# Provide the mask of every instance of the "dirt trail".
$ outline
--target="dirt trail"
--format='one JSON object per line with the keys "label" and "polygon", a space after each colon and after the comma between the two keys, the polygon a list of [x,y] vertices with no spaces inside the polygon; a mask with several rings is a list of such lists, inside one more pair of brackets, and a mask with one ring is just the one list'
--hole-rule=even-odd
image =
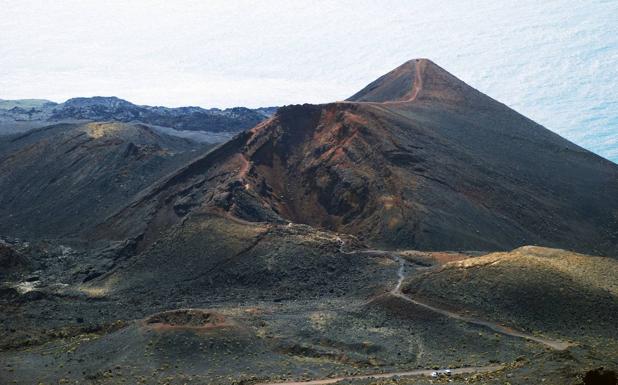
{"label": "dirt trail", "polygon": [[[396,285],[390,292],[390,294],[406,301],[425,308],[448,317],[472,324],[486,327],[494,331],[505,335],[522,338],[540,343],[556,350],[563,350],[574,344],[565,342],[537,337],[502,326],[492,322],[464,316],[450,311],[438,308],[416,300],[404,294],[401,290],[405,277],[405,273],[406,261],[402,258],[391,251],[372,249],[357,250],[345,251],[345,241],[339,237],[336,238],[339,244],[339,252],[346,254],[365,254],[381,256],[388,256],[398,262],[399,266],[397,272],[398,279]],[[341,381],[360,380],[376,378],[387,378],[411,376],[430,376],[434,370],[428,369],[417,370],[345,376],[322,379],[302,381],[288,381],[263,383],[259,385],[317,385],[334,384]],[[490,372],[502,369],[504,365],[492,365],[488,366],[482,366],[459,368],[451,369],[452,374],[461,374],[485,372]]]}
{"label": "dirt trail", "polygon": [[443,309],[421,302],[410,297],[402,292],[401,288],[405,275],[405,260],[398,256],[394,256],[394,259],[399,262],[398,277],[399,277],[397,285],[391,290],[391,294],[406,301],[430,310],[448,317],[472,324],[482,326],[504,335],[531,340],[549,347],[555,350],[562,351],[575,344],[568,342],[539,337],[503,326],[493,322],[465,316],[454,312]]}
{"label": "dirt trail", "polygon": [[405,260],[392,252],[384,250],[366,249],[367,250],[345,251],[344,248],[345,241],[338,237],[337,239],[340,244],[340,252],[347,254],[359,253],[381,255],[387,255],[399,263],[399,268],[397,272],[398,277],[398,281],[395,287],[390,292],[392,295],[414,304],[442,315],[468,323],[488,328],[493,331],[504,335],[520,338],[536,342],[549,347],[555,350],[561,351],[575,345],[574,343],[540,337],[536,336],[507,327],[500,325],[494,322],[466,316],[447,310],[436,307],[412,298],[401,291],[401,287],[405,278]]}
{"label": "dirt trail", "polygon": [[[337,377],[319,380],[299,381],[278,382],[264,383],[260,385],[318,385],[331,384],[346,380],[357,380],[377,378],[386,378],[412,376],[430,376],[434,370],[415,370],[413,371],[380,373],[373,374]],[[499,370],[504,367],[500,365],[490,365],[492,366],[474,367],[451,369],[452,374],[462,374],[484,372],[489,372]]]}
{"label": "dirt trail", "polygon": [[415,66],[415,77],[411,97],[407,101],[412,101],[416,100],[419,94],[423,88],[423,78],[422,74],[424,70],[426,62],[417,62]]}
{"label": "dirt trail", "polygon": [[238,173],[239,179],[244,180],[244,179],[247,175],[251,165],[247,159],[244,155],[240,155],[239,157],[241,160],[242,164],[240,169]]}

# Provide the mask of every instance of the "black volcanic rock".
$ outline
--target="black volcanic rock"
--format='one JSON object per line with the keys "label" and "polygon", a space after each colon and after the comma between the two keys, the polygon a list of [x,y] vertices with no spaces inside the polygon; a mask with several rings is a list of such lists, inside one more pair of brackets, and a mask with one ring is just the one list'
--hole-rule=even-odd
{"label": "black volcanic rock", "polygon": [[93,97],[82,97],[72,98],[68,100],[62,104],[62,108],[85,108],[100,107],[106,109],[117,109],[126,108],[137,107],[137,106],[125,100],[115,97],[106,97],[97,96]]}
{"label": "black volcanic rock", "polygon": [[81,120],[104,121],[111,121],[113,120],[125,122],[129,122],[138,120],[142,111],[140,107],[124,100],[114,97],[94,97],[90,98],[76,98],[70,99],[54,108],[51,113],[50,121],[60,121],[70,119]]}
{"label": "black volcanic rock", "polygon": [[[49,103],[23,103],[4,101],[0,106],[0,120],[6,125],[13,121],[22,121],[35,123],[46,122],[50,124],[55,122],[98,121],[138,122],[182,130],[218,132],[238,132],[252,127],[273,114],[277,108],[272,107],[253,109],[237,107],[225,109],[205,109],[198,107],[181,107],[177,108],[157,107],[136,105],[120,98],[95,96],[86,98],[72,98],[61,104]],[[2,105],[12,108],[3,109]]]}
{"label": "black volcanic rock", "polygon": [[[528,244],[536,244],[618,256],[618,166],[573,144],[469,86],[428,60],[409,61],[345,102],[322,105],[288,106],[280,109],[276,115],[152,187],[138,202],[108,223],[118,237],[127,232],[148,233],[152,237],[196,210],[222,210],[233,216],[252,221],[296,222],[357,235],[384,246],[426,249],[469,249],[502,250]],[[170,216],[170,209],[181,203],[184,210]]]}
{"label": "black volcanic rock", "polygon": [[189,130],[219,132],[237,132],[251,127],[263,120],[272,113],[272,109],[261,109],[253,110],[241,107],[232,108],[224,110],[216,109],[204,109],[197,107],[183,107],[175,108],[139,106],[115,97],[93,97],[91,98],[77,98],[71,99],[53,109],[50,120],[59,121],[69,119],[100,121],[140,122],[155,125],[174,128],[180,130]]}
{"label": "black volcanic rock", "polygon": [[16,250],[9,244],[0,239],[0,279],[7,273],[9,273],[15,270],[27,268],[30,263],[26,257]]}

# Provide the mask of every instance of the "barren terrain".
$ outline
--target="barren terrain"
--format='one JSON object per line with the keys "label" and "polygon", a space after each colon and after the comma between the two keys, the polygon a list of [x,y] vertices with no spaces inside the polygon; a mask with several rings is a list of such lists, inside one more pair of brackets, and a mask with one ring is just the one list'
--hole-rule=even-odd
{"label": "barren terrain", "polygon": [[0,384],[331,384],[541,384],[580,385],[618,368],[617,322],[618,304],[618,166],[571,143],[472,88],[427,59],[409,61],[369,85],[347,101],[318,105],[285,106],[269,119],[214,148],[169,135],[142,124],[96,122],[55,125],[0,139],[0,332]]}

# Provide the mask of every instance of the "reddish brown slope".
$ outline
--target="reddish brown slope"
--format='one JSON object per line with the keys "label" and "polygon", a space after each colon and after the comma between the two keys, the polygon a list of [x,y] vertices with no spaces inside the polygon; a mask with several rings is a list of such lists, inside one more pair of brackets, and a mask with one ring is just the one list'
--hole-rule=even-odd
{"label": "reddish brown slope", "polygon": [[419,102],[428,101],[454,105],[473,104],[480,105],[488,103],[491,99],[466,84],[428,59],[415,59],[407,62],[379,78],[348,99],[351,102],[406,103],[415,101]]}
{"label": "reddish brown slope", "polygon": [[154,234],[190,214],[215,210],[250,221],[293,221],[353,234],[390,247],[411,247],[425,249],[504,249],[526,244],[538,244],[617,255],[618,171],[616,165],[578,147],[468,86],[430,61],[409,61],[370,85],[346,102],[323,105],[285,106],[271,119],[247,132],[153,188],[146,197],[111,222],[116,229],[136,229],[135,220],[148,233]]}

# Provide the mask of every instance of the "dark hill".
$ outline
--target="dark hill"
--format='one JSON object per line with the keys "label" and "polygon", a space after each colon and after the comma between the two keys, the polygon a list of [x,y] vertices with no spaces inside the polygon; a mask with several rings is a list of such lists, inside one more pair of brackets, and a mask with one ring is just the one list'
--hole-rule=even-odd
{"label": "dark hill", "polygon": [[0,217],[0,233],[31,238],[42,236],[66,236],[100,222],[107,216],[125,206],[132,196],[192,157],[205,150],[204,146],[187,140],[165,135],[143,125],[118,123],[89,123],[85,124],[59,124],[31,131],[25,134],[0,138]]}
{"label": "dark hill", "polygon": [[126,233],[147,234],[146,241],[191,213],[213,210],[251,221],[297,222],[357,235],[383,246],[428,249],[507,249],[527,244],[535,244],[614,255],[618,254],[618,166],[579,147],[470,87],[430,61],[419,60],[409,62],[374,82],[347,102],[319,105],[289,106],[281,109],[274,117],[246,132],[149,189],[128,209],[120,213],[100,230],[100,236],[122,237]]}
{"label": "dark hill", "polygon": [[506,253],[502,252],[448,263],[437,269],[417,276],[406,284],[404,290],[417,298],[428,298],[431,302],[443,304],[449,308],[473,310],[484,317],[509,323],[517,329],[525,325],[532,330],[538,330],[578,340],[584,335],[602,335],[609,340],[618,333],[618,328],[611,315],[618,313],[618,263],[615,259],[578,254],[567,251],[537,247],[523,247]]}

